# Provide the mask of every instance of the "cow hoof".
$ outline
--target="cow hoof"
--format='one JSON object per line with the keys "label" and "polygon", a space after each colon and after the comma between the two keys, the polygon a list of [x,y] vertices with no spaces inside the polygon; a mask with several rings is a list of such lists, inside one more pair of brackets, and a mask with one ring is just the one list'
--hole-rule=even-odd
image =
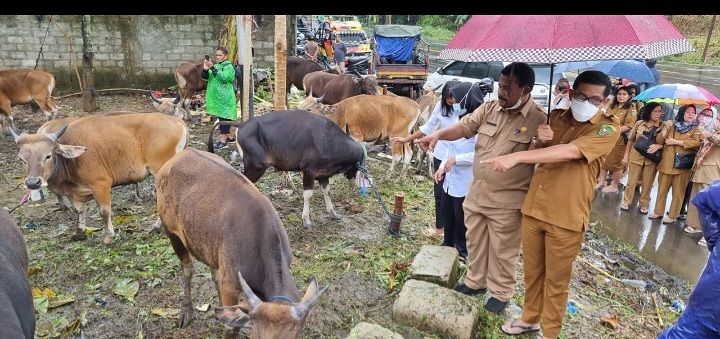
{"label": "cow hoof", "polygon": [[312,222],[303,220],[303,224],[305,228],[311,229],[313,227]]}
{"label": "cow hoof", "polygon": [[103,240],[103,243],[106,245],[110,245],[112,241],[112,236],[108,235],[106,235]]}
{"label": "cow hoof", "polygon": [[160,231],[162,231],[161,227],[155,227],[151,228],[151,229],[149,233],[152,234],[159,234],[163,233]]}
{"label": "cow hoof", "polygon": [[331,214],[330,212],[329,218],[332,220],[336,221],[341,220],[341,217],[334,212],[332,212]]}
{"label": "cow hoof", "polygon": [[193,318],[193,314],[192,310],[185,310],[187,311],[183,311],[178,322],[178,327],[180,328],[184,328],[186,327],[192,322]]}

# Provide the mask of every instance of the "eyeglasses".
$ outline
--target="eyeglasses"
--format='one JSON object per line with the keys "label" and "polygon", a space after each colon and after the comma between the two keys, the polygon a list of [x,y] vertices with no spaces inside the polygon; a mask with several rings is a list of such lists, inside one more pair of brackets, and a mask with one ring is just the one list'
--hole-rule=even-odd
{"label": "eyeglasses", "polygon": [[593,105],[597,107],[599,107],[601,104],[603,100],[604,99],[596,96],[594,97],[588,97],[578,92],[573,93],[573,94],[572,98],[577,100],[580,101],[586,101],[586,100]]}

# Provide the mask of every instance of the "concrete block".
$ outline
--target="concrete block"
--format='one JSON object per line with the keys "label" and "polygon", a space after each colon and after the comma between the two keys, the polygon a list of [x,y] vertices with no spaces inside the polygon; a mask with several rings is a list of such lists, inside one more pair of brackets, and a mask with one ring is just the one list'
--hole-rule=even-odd
{"label": "concrete block", "polygon": [[7,39],[8,43],[23,43],[23,41],[22,37],[16,36],[7,36]]}
{"label": "concrete block", "polygon": [[346,339],[402,339],[403,337],[396,333],[378,325],[365,322],[359,322],[350,332],[350,333]]}
{"label": "concrete block", "polygon": [[426,281],[450,288],[454,287],[458,278],[458,253],[456,249],[448,246],[424,245],[415,257],[411,265],[408,278]]}
{"label": "concrete block", "polygon": [[477,299],[434,284],[418,280],[407,280],[393,306],[393,321],[438,334],[444,337],[466,339],[475,338],[474,330],[479,320],[480,311]]}

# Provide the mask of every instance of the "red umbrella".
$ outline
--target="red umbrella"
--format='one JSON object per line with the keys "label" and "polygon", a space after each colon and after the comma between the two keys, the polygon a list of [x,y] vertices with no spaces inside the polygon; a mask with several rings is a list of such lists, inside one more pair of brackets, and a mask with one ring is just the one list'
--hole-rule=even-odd
{"label": "red umbrella", "polygon": [[[550,84],[552,84],[555,63],[588,60],[647,59],[668,55],[682,53],[694,50],[684,37],[664,16],[656,15],[487,15],[475,15],[463,26],[440,54],[438,58],[470,62],[485,61],[509,61],[546,63],[551,64]],[[548,111],[551,103],[548,99]]]}
{"label": "red umbrella", "polygon": [[654,15],[475,15],[463,26],[440,54],[438,58],[465,61],[515,61],[545,63],[555,64],[561,62],[587,60],[646,59],[692,51],[692,46],[684,37],[664,16]]}

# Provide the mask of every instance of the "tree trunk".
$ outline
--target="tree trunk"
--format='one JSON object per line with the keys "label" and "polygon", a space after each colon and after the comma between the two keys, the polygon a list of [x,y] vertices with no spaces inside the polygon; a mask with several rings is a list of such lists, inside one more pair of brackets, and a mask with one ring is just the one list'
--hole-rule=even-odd
{"label": "tree trunk", "polygon": [[253,15],[242,15],[237,27],[238,27],[237,35],[238,41],[238,47],[239,53],[238,57],[240,62],[243,66],[243,71],[241,120],[246,122],[252,114],[253,107],[252,103],[253,97],[252,74],[252,41]]}
{"label": "tree trunk", "polygon": [[90,15],[83,15],[81,28],[83,41],[83,82],[84,84],[82,94],[83,110],[86,112],[94,112],[98,110],[97,99],[97,93],[95,87],[93,65],[94,54],[92,50],[92,37],[90,19]]}
{"label": "tree trunk", "polygon": [[392,24],[392,15],[386,15],[385,21],[386,21],[385,23],[389,25],[390,24]]}
{"label": "tree trunk", "polygon": [[295,56],[296,44],[297,20],[298,15],[287,15],[287,30],[286,39],[288,56]]}
{"label": "tree trunk", "polygon": [[713,15],[711,23],[707,37],[705,46],[703,50],[702,58],[703,62],[707,62],[707,54],[711,40],[712,32],[713,32],[717,16],[718,15]]}
{"label": "tree trunk", "polygon": [[284,15],[275,15],[275,80],[274,103],[275,110],[286,110],[286,89],[287,45],[286,41],[287,25],[287,17]]}

